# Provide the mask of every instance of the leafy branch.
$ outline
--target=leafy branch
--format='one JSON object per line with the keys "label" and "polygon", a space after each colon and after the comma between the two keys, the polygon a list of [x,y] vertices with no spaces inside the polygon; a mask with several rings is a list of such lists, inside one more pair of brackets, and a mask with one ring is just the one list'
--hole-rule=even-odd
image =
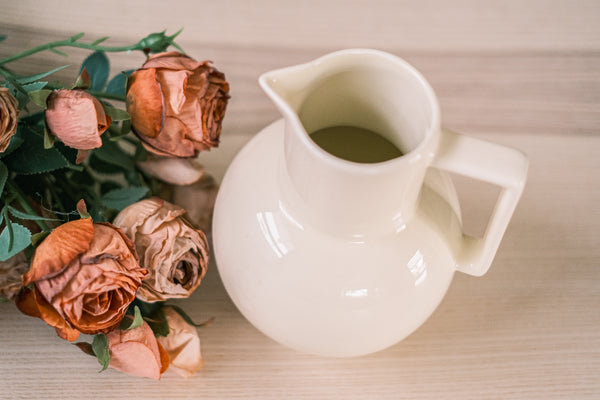
{"label": "leafy branch", "polygon": [[[82,48],[94,51],[109,52],[117,52],[144,51],[146,54],[164,51],[171,45],[175,47],[181,51],[181,48],[173,40],[181,33],[182,29],[170,36],[165,35],[165,31],[151,34],[134,44],[126,46],[100,46],[109,37],[103,37],[91,43],[83,43],[78,41],[84,36],[83,32],[66,39],[43,44],[6,58],[0,61],[0,66],[7,64],[39,52],[48,50],[64,56],[68,56],[57,48],[66,47]],[[0,73],[6,72],[6,69],[0,69]]]}

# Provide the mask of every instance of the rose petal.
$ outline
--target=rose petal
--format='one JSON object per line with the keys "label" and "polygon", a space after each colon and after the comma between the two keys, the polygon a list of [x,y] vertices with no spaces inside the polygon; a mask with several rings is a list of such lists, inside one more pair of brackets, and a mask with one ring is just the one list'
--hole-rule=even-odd
{"label": "rose petal", "polygon": [[161,68],[173,70],[193,70],[204,64],[193,59],[181,53],[174,51],[170,52],[166,52],[155,54],[149,57],[147,61],[143,64],[142,68],[146,69],[153,68]]}
{"label": "rose petal", "polygon": [[165,307],[164,311],[170,330],[168,336],[158,338],[158,342],[163,346],[169,357],[171,369],[180,375],[185,377],[189,377],[202,368],[203,362],[201,351],[200,340],[196,328],[186,323],[185,321],[176,311],[169,307]]}
{"label": "rose petal", "polygon": [[109,345],[110,357],[111,355],[109,366],[126,373],[137,376],[155,379],[160,379],[161,371],[165,364],[162,358],[158,343],[151,329],[145,321],[141,326],[130,330],[115,330],[107,334]]}
{"label": "rose petal", "polygon": [[17,131],[18,116],[19,114],[18,103],[14,96],[10,92],[8,88],[0,87],[0,153],[6,150],[12,138]]}
{"label": "rose petal", "polygon": [[72,342],[78,338],[80,333],[78,330],[72,328],[48,302],[44,298],[37,289],[31,290],[27,288],[24,288],[19,295],[16,304],[20,311],[29,316],[40,318],[46,322],[49,325],[54,327],[59,337]]}
{"label": "rose petal", "polygon": [[147,137],[154,138],[158,136],[161,131],[163,125],[164,113],[163,96],[160,87],[156,81],[154,69],[147,69],[134,71],[128,80],[128,87],[126,101],[127,110],[131,118],[131,123],[137,133]]}
{"label": "rose petal", "polygon": [[199,180],[204,174],[204,168],[195,158],[185,159],[166,157],[155,157],[145,161],[138,162],[137,166],[146,173],[165,182],[175,185],[189,185]]}
{"label": "rose petal", "polygon": [[87,250],[94,236],[94,227],[90,218],[72,221],[61,225],[54,230],[37,248],[32,260],[30,270],[23,277],[23,285],[26,286],[40,279],[49,277],[59,272],[74,259],[80,254]]}

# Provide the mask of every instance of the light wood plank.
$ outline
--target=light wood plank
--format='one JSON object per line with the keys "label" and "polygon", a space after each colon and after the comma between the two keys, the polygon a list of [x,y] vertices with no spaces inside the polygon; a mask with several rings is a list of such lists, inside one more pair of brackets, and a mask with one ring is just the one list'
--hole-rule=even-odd
{"label": "light wood plank", "polygon": [[411,51],[512,50],[600,50],[600,3],[592,0],[497,0],[489,1],[467,0],[444,1],[434,0],[352,0],[322,1],[318,0],[290,1],[267,0],[251,1],[236,0],[220,1],[178,1],[174,2],[134,0],[107,0],[100,2],[87,1],[76,7],[68,0],[22,0],[4,2],[0,20],[0,26],[17,22],[42,31],[51,29],[60,32],[85,31],[93,35],[102,36],[107,34],[135,38],[144,32],[150,32],[166,28],[173,32],[184,26],[188,38],[204,45],[222,45],[237,44],[249,47],[271,46],[289,48],[333,46],[338,48],[347,47],[393,47]]}

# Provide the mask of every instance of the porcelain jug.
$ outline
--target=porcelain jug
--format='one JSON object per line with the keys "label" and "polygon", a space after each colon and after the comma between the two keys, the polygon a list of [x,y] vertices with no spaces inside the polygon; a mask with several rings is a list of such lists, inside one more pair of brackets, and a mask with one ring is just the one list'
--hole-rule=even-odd
{"label": "porcelain jug", "polygon": [[[375,352],[397,343],[419,327],[440,303],[456,271],[478,276],[487,272],[524,187],[528,163],[524,155],[516,150],[441,129],[439,105],[432,89],[420,73],[403,60],[391,54],[366,48],[338,51],[308,63],[266,73],[259,78],[260,85],[284,117],[262,130],[241,150],[227,170],[216,201],[213,224],[213,237],[217,266],[227,292],[243,315],[257,328],[280,343],[303,352],[328,356],[357,356]],[[311,133],[333,126],[355,127],[375,132],[399,148],[403,155],[380,162],[356,162],[333,155],[311,139]],[[460,208],[448,171],[501,186],[501,190],[483,237],[471,237],[462,232]]]}

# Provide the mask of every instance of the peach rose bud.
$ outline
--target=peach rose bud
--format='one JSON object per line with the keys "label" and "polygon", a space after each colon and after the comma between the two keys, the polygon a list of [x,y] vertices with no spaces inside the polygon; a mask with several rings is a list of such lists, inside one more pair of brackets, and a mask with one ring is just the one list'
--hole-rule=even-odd
{"label": "peach rose bud", "polygon": [[168,336],[158,338],[159,343],[162,345],[169,357],[171,369],[178,374],[186,378],[191,376],[202,368],[203,362],[201,351],[200,340],[196,328],[185,321],[176,311],[169,307],[164,307],[164,311],[170,330]]}
{"label": "peach rose bud", "polygon": [[8,88],[0,87],[0,153],[6,150],[12,137],[17,132],[18,114],[19,116],[18,102],[10,92]]}
{"label": "peach rose bud", "polygon": [[80,150],[88,150],[101,147],[102,143],[100,136],[111,124],[112,120],[105,112],[100,102],[86,91],[77,89],[70,90],[66,89],[60,89],[51,93],[47,100],[47,108],[45,112],[46,123],[50,132],[58,138],[67,146]]}
{"label": "peach rose bud", "polygon": [[218,146],[221,127],[229,97],[229,86],[224,75],[213,67],[208,61],[199,62],[179,52],[166,52],[151,56],[141,68],[132,73],[128,81],[127,102],[127,110],[131,117],[132,130],[140,138],[147,149],[154,154],[175,157],[192,157],[197,155],[199,151],[206,150]]}
{"label": "peach rose bud", "polygon": [[164,301],[171,298],[187,298],[197,288],[206,272],[209,258],[208,243],[204,233],[194,228],[190,222],[183,218],[186,211],[182,208],[155,197],[134,203],[120,212],[114,220],[114,224],[122,229],[133,240],[140,258],[140,264],[147,269],[148,273],[136,295],[138,299],[148,302]]}
{"label": "peach rose bud", "polygon": [[108,346],[110,354],[110,361],[109,366],[113,368],[131,375],[150,378],[159,380],[161,375],[169,367],[169,359],[164,350],[157,341],[152,330],[145,321],[141,326],[128,330],[122,330],[116,329],[106,335],[108,340]]}

